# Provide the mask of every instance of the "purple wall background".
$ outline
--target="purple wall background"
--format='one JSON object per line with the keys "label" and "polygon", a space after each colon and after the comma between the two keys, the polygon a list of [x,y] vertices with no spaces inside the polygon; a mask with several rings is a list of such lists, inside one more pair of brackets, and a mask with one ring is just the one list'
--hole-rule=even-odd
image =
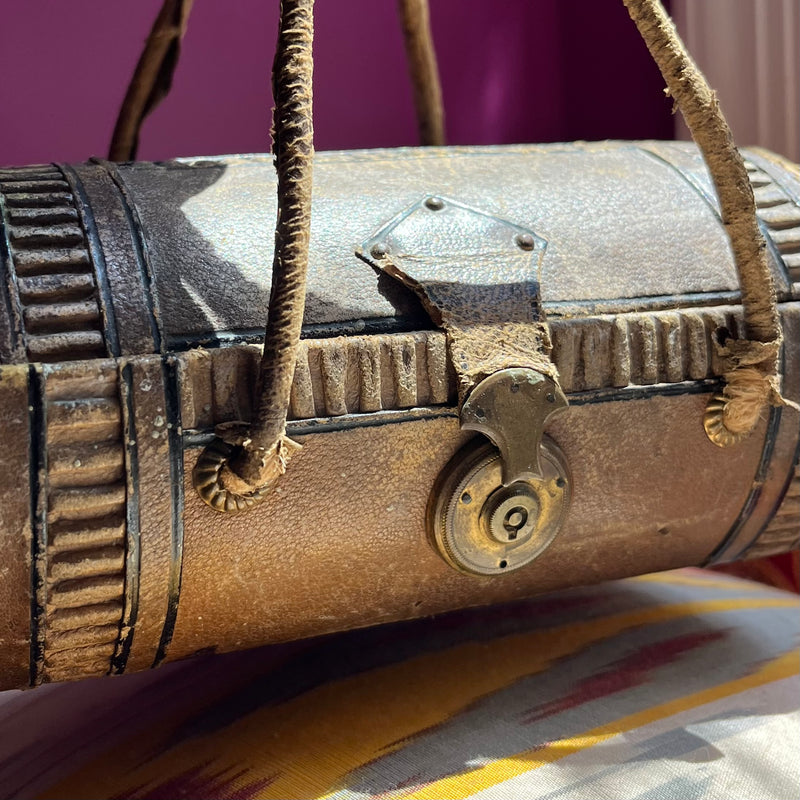
{"label": "purple wall background", "polygon": [[[439,55],[450,143],[467,144],[614,138],[672,138],[671,102],[662,94],[663,83],[619,0],[502,0],[431,0],[433,29]],[[105,154],[119,104],[160,0],[128,2],[101,0],[9,2],[0,17],[0,163],[19,164],[49,161],[76,161]],[[267,150],[271,100],[267,92],[277,21],[277,3],[260,0],[196,0],[172,94],[145,123],[139,157],[150,159]],[[318,0],[315,54],[315,120],[317,149],[416,144],[415,120],[394,0]],[[612,96],[605,89],[609,81],[618,81]]]}

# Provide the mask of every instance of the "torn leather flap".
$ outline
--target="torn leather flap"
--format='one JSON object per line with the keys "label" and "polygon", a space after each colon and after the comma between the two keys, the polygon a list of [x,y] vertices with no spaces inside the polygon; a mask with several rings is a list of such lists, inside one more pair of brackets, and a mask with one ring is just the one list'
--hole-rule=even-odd
{"label": "torn leather flap", "polygon": [[539,273],[547,242],[531,230],[448,198],[428,195],[403,211],[363,243],[357,254],[373,266],[392,276],[417,293],[434,322],[445,330],[452,362],[458,377],[459,397],[461,404],[475,385],[498,370],[514,367],[530,368],[558,380],[557,370],[550,357],[552,347],[548,327],[540,304]]}

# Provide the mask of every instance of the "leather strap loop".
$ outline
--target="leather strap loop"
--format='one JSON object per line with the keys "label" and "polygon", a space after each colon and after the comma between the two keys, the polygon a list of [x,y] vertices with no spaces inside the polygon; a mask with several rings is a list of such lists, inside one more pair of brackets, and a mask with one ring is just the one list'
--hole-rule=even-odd
{"label": "leather strap loop", "polygon": [[776,295],[768,262],[766,244],[759,227],[753,192],[742,157],[734,143],[730,128],[721,110],[715,94],[687,52],[660,0],[622,0],[668,85],[668,93],[674,98],[705,161],[717,190],[723,223],[731,244],[741,290],[746,337],[740,340],[719,342],[719,352],[726,365],[722,405],[714,403],[721,413],[721,418],[716,420],[729,435],[710,439],[721,446],[734,443],[755,428],[765,405],[787,405],[780,392],[779,356],[782,338]]}

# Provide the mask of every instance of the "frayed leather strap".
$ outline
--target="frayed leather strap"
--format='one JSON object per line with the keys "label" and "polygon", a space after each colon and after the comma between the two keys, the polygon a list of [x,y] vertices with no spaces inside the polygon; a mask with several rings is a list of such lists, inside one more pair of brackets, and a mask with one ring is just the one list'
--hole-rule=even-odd
{"label": "frayed leather strap", "polygon": [[150,32],[130,82],[116,122],[109,150],[109,161],[130,161],[136,158],[141,127],[144,120],[165,97],[171,89],[173,76],[179,60],[181,43],[185,33],[194,0],[165,0]]}
{"label": "frayed leather strap", "polygon": [[780,391],[779,356],[782,338],[775,291],[767,259],[766,244],[758,225],[754,196],[743,160],[733,141],[731,132],[714,93],[686,50],[660,0],[622,0],[667,83],[668,92],[675,100],[697,145],[702,153],[717,190],[723,224],[729,238],[740,283],[745,327],[745,340],[725,342],[720,352],[729,365],[725,375],[721,424],[732,436],[719,438],[717,444],[731,444],[754,429],[766,405],[787,405]]}
{"label": "frayed leather strap", "polygon": [[255,488],[263,487],[266,478],[275,474],[271,464],[279,450],[276,446],[284,436],[297,349],[300,337],[305,301],[311,214],[313,153],[312,91],[313,0],[283,0],[281,5],[280,28],[273,70],[273,90],[275,105],[273,120],[273,149],[278,180],[278,205],[270,303],[262,358],[256,388],[256,405],[249,438],[240,455],[230,464],[238,476]]}
{"label": "frayed leather strap", "polygon": [[435,50],[430,27],[428,0],[398,0],[398,8],[404,35],[404,41],[412,85],[419,132],[420,144],[427,146],[446,144],[442,95]]}
{"label": "frayed leather strap", "polygon": [[305,302],[311,212],[313,151],[312,84],[313,0],[282,0],[280,14],[279,33],[273,69],[273,90],[275,105],[273,120],[273,149],[278,180],[278,203],[271,291],[264,345],[255,392],[256,403],[250,429],[233,442],[225,442],[224,432],[218,431],[217,444],[207,448],[194,472],[195,485],[204,501],[219,511],[241,511],[262,500],[274,482],[285,470],[287,461],[300,447],[286,437],[285,429]]}

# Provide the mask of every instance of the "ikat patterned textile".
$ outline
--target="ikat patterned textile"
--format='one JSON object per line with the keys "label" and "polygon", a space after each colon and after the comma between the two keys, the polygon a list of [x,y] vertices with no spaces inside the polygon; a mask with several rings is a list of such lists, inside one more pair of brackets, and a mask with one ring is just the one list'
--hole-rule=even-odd
{"label": "ikat patterned textile", "polygon": [[626,800],[796,800],[800,795],[800,620],[798,596],[737,578],[698,570],[684,570],[566,592],[537,599],[243,653],[182,662],[151,673],[0,694],[0,798],[112,798],[134,800],[285,798],[461,798],[563,800],[622,798]]}

